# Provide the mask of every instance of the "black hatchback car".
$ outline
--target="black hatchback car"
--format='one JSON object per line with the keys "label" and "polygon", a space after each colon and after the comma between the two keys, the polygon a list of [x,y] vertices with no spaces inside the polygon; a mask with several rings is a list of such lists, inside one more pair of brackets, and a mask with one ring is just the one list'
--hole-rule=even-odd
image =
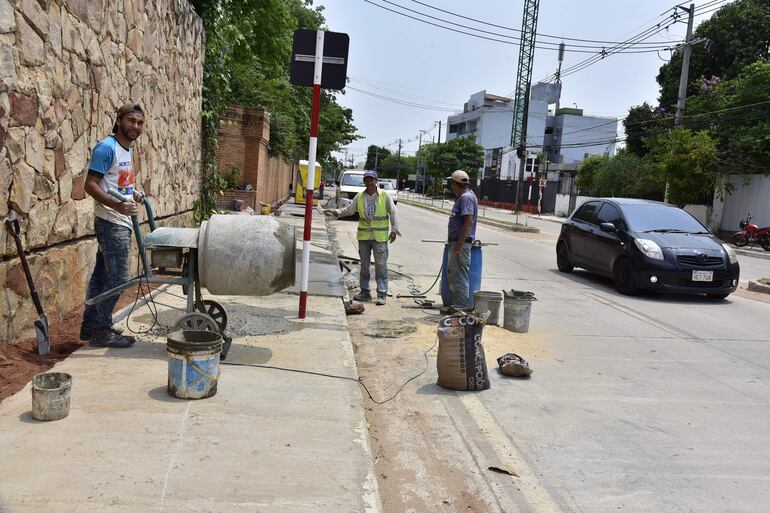
{"label": "black hatchback car", "polygon": [[591,200],[581,205],[563,224],[556,248],[558,269],[563,272],[569,272],[578,267],[612,278],[621,294],[635,294],[639,289],[692,294],[704,294],[716,298],[724,298],[736,290],[739,280],[739,265],[734,250],[720,240],[690,214],[679,208],[667,204],[646,200],[614,198]]}

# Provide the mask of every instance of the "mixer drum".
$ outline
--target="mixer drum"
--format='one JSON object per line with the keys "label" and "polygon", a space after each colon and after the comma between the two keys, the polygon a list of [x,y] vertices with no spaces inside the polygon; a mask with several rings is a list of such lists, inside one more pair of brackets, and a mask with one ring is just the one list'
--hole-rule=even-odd
{"label": "mixer drum", "polygon": [[265,296],[295,285],[295,227],[281,222],[270,216],[212,215],[200,228],[198,242],[198,267],[200,283],[213,295]]}

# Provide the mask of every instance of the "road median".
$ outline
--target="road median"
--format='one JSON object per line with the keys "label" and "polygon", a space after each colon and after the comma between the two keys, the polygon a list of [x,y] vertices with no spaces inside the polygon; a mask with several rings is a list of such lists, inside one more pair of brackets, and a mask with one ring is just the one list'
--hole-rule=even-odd
{"label": "road median", "polygon": [[[534,227],[528,226],[516,223],[511,223],[504,221],[494,220],[487,218],[479,217],[477,220],[478,223],[494,226],[517,232],[530,233],[539,233],[541,229]],[[400,199],[399,202],[405,204],[422,208],[436,213],[447,214],[451,213],[450,209],[438,207],[408,200]]]}

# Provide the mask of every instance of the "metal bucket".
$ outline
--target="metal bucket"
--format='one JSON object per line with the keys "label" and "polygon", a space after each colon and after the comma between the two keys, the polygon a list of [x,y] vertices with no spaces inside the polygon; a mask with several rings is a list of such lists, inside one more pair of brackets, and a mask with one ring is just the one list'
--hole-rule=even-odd
{"label": "metal bucket", "polygon": [[483,316],[486,312],[490,312],[486,322],[487,325],[499,325],[500,311],[501,304],[503,300],[503,294],[498,292],[488,291],[478,291],[474,293],[474,308],[476,312]]}
{"label": "metal bucket", "polygon": [[524,333],[528,332],[532,301],[536,300],[532,292],[518,291],[512,290],[510,291],[503,291],[504,297],[504,314],[503,327],[507,330],[519,333]]}
{"label": "metal bucket", "polygon": [[70,396],[72,380],[72,376],[65,373],[55,372],[38,374],[33,377],[32,384],[32,415],[34,419],[44,421],[49,421],[62,419],[68,416],[70,408]]}
{"label": "metal bucket", "polygon": [[273,216],[213,215],[200,226],[198,242],[198,270],[201,283],[213,295],[224,295],[262,296],[271,294],[293,285],[295,281],[296,247],[294,226],[280,222]]}
{"label": "metal bucket", "polygon": [[223,344],[222,336],[217,333],[206,331],[183,330],[171,333],[167,338],[168,370],[168,379],[167,388],[169,395],[182,399],[197,399],[210,397],[216,394],[220,370],[220,354]]}

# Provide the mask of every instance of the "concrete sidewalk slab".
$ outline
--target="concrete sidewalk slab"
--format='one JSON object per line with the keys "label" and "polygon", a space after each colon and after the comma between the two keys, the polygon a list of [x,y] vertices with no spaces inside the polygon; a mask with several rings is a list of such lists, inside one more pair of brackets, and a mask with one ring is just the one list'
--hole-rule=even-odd
{"label": "concrete sidewalk slab", "polygon": [[[297,319],[297,296],[287,291],[262,298],[211,296],[203,296],[221,302],[229,313],[228,331],[234,340],[226,362],[243,366],[223,365],[215,397],[192,401],[175,399],[166,394],[167,366],[164,335],[183,312],[184,299],[164,292],[157,296],[158,323],[129,350],[83,348],[52,369],[73,375],[71,413],[66,419],[45,423],[32,420],[30,385],[0,404],[0,436],[3,448],[0,463],[0,513],[67,512],[287,512],[380,512],[380,504],[357,373],[341,299],[310,295],[306,320]],[[128,317],[133,330],[150,329],[155,319],[145,305]],[[342,379],[252,366],[267,365],[347,377]],[[180,287],[171,287],[167,291],[181,296]]]}

